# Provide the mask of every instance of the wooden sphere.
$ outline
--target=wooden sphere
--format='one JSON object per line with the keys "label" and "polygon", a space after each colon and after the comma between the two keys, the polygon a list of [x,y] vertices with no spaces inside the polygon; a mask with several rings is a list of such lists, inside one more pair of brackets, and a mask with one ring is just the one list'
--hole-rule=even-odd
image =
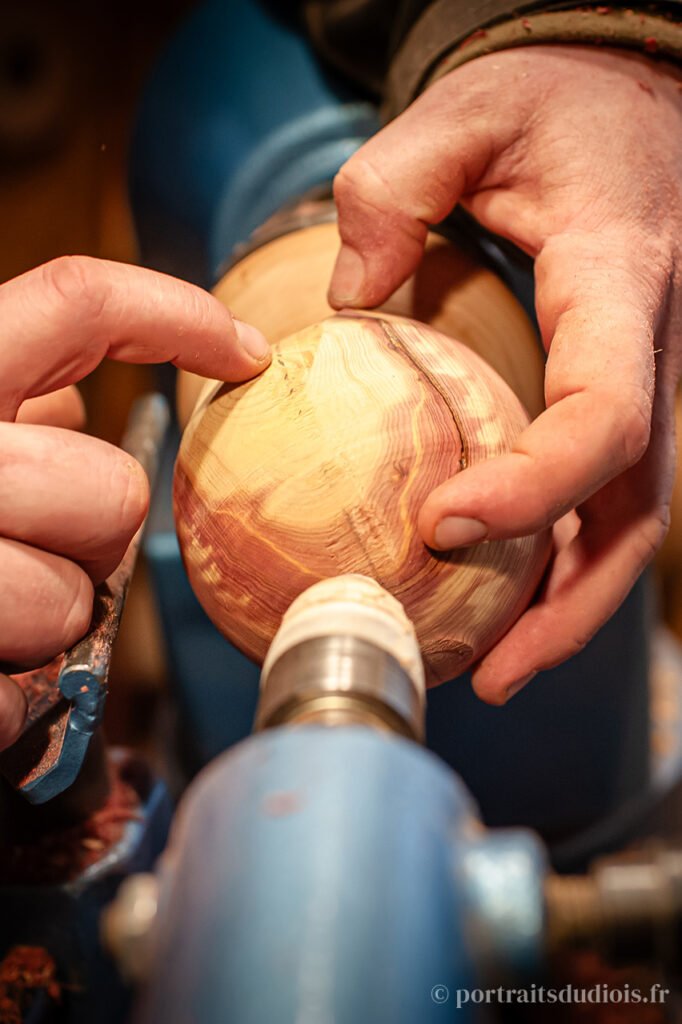
{"label": "wooden sphere", "polygon": [[[534,418],[544,408],[544,362],[536,334],[522,307],[498,276],[475,260],[461,248],[437,234],[429,233],[423,257],[415,272],[382,306],[381,311],[418,320],[467,345],[479,354],[502,376]],[[240,259],[215,286],[214,294],[236,317],[259,328],[273,343],[335,313],[327,303],[327,290],[341,242],[336,222],[313,224],[272,239]],[[178,374],[177,412],[182,428],[186,425],[206,380],[183,371]]]}
{"label": "wooden sphere", "polygon": [[485,543],[449,554],[430,552],[415,529],[418,510],[431,489],[465,467],[506,451],[529,420],[519,401],[500,377],[470,349],[423,325],[404,319],[359,314],[335,316],[276,343],[272,365],[257,379],[240,385],[217,385],[201,398],[182,440],[175,471],[174,502],[179,540],[190,582],[206,612],[222,632],[249,657],[261,663],[283,615],[298,594],[321,579],[352,572],[371,576],[402,602],[416,629],[430,686],[456,676],[487,651],[524,610],[538,583],[548,555],[548,535]]}

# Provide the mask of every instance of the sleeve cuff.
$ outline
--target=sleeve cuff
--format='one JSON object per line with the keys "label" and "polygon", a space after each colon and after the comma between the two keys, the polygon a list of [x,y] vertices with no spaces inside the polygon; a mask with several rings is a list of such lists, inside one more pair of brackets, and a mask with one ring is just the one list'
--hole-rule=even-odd
{"label": "sleeve cuff", "polygon": [[601,7],[533,13],[474,31],[468,38],[457,42],[444,52],[442,47],[433,54],[421,53],[421,60],[411,47],[409,36],[394,59],[388,78],[387,100],[384,112],[388,120],[399,114],[423,91],[448,72],[480,56],[506,49],[522,46],[563,43],[628,48],[682,64],[682,25],[668,17],[629,9]]}

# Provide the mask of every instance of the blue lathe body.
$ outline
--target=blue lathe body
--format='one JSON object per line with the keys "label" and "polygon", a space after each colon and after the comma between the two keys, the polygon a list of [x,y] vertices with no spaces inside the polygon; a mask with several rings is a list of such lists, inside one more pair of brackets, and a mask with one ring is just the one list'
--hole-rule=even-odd
{"label": "blue lathe body", "polygon": [[464,995],[487,985],[540,977],[544,953],[544,916],[542,884],[546,868],[542,846],[532,834],[481,831],[470,796],[452,772],[438,758],[405,739],[384,735],[362,727],[271,730],[249,739],[215,761],[199,779],[178,823],[180,853],[161,874],[158,968],[143,997],[142,1021],[260,1024],[265,1021],[296,1022],[427,1024],[450,1020],[459,998],[458,1021],[474,1021],[481,1010]]}

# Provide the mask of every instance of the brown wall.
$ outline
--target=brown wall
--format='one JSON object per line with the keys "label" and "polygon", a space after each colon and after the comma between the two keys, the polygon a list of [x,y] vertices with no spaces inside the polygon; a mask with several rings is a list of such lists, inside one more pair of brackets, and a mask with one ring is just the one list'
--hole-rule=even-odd
{"label": "brown wall", "polygon": [[[0,282],[59,255],[80,253],[128,262],[136,260],[136,248],[126,192],[127,148],[137,97],[156,53],[190,3],[186,0],[122,2],[104,5],[80,0],[5,0],[0,3],[0,273]],[[148,369],[107,364],[82,386],[88,408],[88,430],[114,441],[120,437],[130,400],[152,380]]]}

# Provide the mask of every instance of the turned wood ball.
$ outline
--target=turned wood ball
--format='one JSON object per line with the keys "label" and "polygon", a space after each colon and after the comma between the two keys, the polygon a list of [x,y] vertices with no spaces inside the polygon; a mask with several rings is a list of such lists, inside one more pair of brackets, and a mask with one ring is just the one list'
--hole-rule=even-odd
{"label": "turned wood ball", "polygon": [[191,584],[206,612],[224,635],[251,658],[261,663],[286,609],[301,592],[319,580],[349,572],[371,576],[401,601],[416,629],[430,686],[456,676],[482,656],[508,630],[530,601],[548,557],[548,535],[485,543],[444,555],[427,549],[416,530],[417,511],[432,488],[472,464],[509,450],[529,418],[509,386],[474,351],[429,327],[403,318],[360,314],[335,316],[289,336],[274,346],[272,364],[259,378],[240,385],[214,385],[203,392],[183,437],[175,470],[174,503],[179,542]]}

